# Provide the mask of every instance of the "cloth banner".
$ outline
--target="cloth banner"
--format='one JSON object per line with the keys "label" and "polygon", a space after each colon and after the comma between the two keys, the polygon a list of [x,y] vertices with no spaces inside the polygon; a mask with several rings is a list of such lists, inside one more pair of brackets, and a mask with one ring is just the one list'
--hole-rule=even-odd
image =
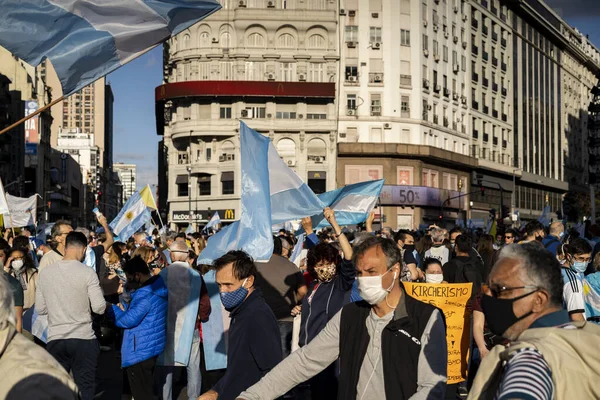
{"label": "cloth banner", "polygon": [[36,224],[37,194],[27,198],[16,197],[6,193],[6,198],[9,210],[9,215],[4,215],[4,226],[7,228],[13,228],[31,226]]}
{"label": "cloth banner", "polygon": [[444,313],[446,325],[448,357],[448,379],[447,384],[455,384],[466,380],[470,340],[470,327],[471,315],[466,306],[471,297],[472,283],[458,284],[434,284],[403,282],[407,294],[420,301],[436,306]]}
{"label": "cloth banner", "polygon": [[206,323],[202,323],[203,340],[203,344],[205,355],[205,364],[208,371],[227,368],[227,345],[228,333],[230,322],[229,313],[223,308],[216,279],[216,272],[212,269],[203,276],[210,299],[211,307],[211,314],[209,319]]}

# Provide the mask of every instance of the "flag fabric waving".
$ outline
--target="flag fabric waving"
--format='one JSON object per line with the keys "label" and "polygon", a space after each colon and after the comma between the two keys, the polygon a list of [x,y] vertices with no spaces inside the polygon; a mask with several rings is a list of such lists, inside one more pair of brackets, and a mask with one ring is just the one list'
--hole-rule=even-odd
{"label": "flag fabric waving", "polygon": [[9,212],[4,216],[4,226],[7,228],[12,228],[36,225],[37,194],[27,198],[24,198],[13,196],[7,193],[6,196]]}
{"label": "flag fabric waving", "polygon": [[[374,180],[348,185],[338,189],[324,193],[318,196],[320,200],[324,203],[324,207],[329,207],[334,210],[336,219],[340,226],[354,225],[365,221],[369,214],[375,206],[377,202],[385,180]],[[329,226],[321,210],[319,214],[313,217],[313,225],[318,229]]]}
{"label": "flag fabric waving", "polygon": [[0,45],[35,67],[46,58],[50,59],[60,79],[64,95],[68,96],[113,71],[174,35],[175,35],[221,8],[218,0],[113,0],[93,1],[71,0],[0,0],[2,15],[0,22]]}
{"label": "flag fabric waving", "polygon": [[550,219],[551,221],[550,214],[550,206],[548,205],[546,205],[543,210],[542,214],[538,219],[538,220],[542,225],[546,226],[550,224]]}
{"label": "flag fabric waving", "polygon": [[9,212],[9,208],[8,203],[6,199],[5,193],[2,181],[0,178],[0,215],[3,214],[8,214]]}
{"label": "flag fabric waving", "polygon": [[131,196],[117,216],[110,224],[110,226],[114,233],[119,236],[121,241],[126,241],[136,232],[150,221],[151,221],[151,214],[140,192],[137,192]]}
{"label": "flag fabric waving", "polygon": [[241,219],[229,225],[211,237],[208,241],[207,246],[198,257],[197,264],[211,264],[219,257],[232,250],[244,250],[257,261],[268,261],[272,255],[273,249],[273,243],[271,231],[271,205],[269,183],[269,172],[268,153],[271,143],[268,138],[251,129],[244,123],[240,121],[240,146],[242,175],[241,180],[242,191],[241,196]]}
{"label": "flag fabric waving", "polygon": [[220,216],[219,216],[218,212],[215,212],[209,221],[204,228],[204,230],[208,230],[209,228],[213,228],[220,224],[221,224]]}

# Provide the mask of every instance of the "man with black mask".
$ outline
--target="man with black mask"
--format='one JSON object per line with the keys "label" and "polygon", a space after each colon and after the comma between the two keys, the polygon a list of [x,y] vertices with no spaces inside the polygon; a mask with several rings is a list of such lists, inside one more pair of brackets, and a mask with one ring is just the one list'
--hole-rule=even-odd
{"label": "man with black mask", "polygon": [[544,226],[538,221],[530,221],[525,228],[525,236],[523,240],[518,244],[522,244],[530,242],[536,242],[543,247],[542,242],[545,236]]}
{"label": "man with black mask", "polygon": [[484,358],[469,394],[469,399],[489,399],[493,398],[510,399],[600,398],[600,388],[597,384],[600,373],[594,366],[600,362],[600,353],[591,351],[590,343],[600,343],[600,326],[583,321],[570,323],[568,312],[562,309],[563,282],[559,263],[551,253],[535,243],[527,243],[519,246],[513,245],[504,248],[489,276],[489,287],[481,301],[485,319],[491,332],[512,341],[508,348],[499,344]]}

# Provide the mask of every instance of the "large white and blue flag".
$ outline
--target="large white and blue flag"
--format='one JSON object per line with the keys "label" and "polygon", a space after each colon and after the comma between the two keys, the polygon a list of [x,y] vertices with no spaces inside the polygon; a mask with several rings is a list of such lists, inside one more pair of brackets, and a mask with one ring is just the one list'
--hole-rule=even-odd
{"label": "large white and blue flag", "polygon": [[0,22],[0,45],[35,67],[46,58],[50,60],[60,79],[64,95],[68,96],[120,67],[174,35],[179,33],[221,8],[218,0],[104,0],[100,1],[80,0],[0,0],[2,15]]}
{"label": "large white and blue flag", "polygon": [[[365,221],[370,213],[376,205],[385,180],[372,180],[344,186],[344,187],[321,194],[318,196],[325,206],[331,208],[335,213],[336,220],[340,226],[354,225]],[[318,229],[330,226],[322,212],[312,217],[314,227]]]}
{"label": "large white and blue flag", "polygon": [[538,219],[539,222],[544,226],[545,226],[549,225],[551,220],[550,213],[550,206],[548,205],[546,205],[543,210],[542,214]]}
{"label": "large white and blue flag", "polygon": [[216,226],[221,224],[221,220],[218,212],[215,212],[204,228],[205,231],[211,228],[215,229]]}
{"label": "large white and blue flag", "polygon": [[144,200],[144,196],[140,195],[140,192],[135,192],[128,200],[122,209],[109,226],[113,230],[114,234],[118,236],[121,241],[127,241],[130,237],[151,220],[151,213]]}
{"label": "large white and blue flag", "polygon": [[271,205],[269,179],[269,169],[268,154],[271,143],[268,138],[251,129],[244,123],[240,121],[241,181],[241,215],[240,220],[234,222],[218,232],[209,239],[206,247],[198,257],[197,264],[211,264],[218,258],[232,250],[243,250],[253,257],[256,261],[268,261],[273,254],[273,242],[271,230]]}

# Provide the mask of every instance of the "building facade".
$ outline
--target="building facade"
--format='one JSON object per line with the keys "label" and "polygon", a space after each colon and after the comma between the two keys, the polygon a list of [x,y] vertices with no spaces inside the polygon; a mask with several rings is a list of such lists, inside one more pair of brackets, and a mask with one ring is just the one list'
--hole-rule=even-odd
{"label": "building facade", "polygon": [[52,190],[48,190],[46,194],[47,201],[42,205],[45,216],[44,221],[49,222],[55,222],[59,220],[65,220],[70,221],[75,226],[89,226],[89,208],[90,204],[86,204],[86,197],[88,196],[87,186],[84,181],[82,171],[78,162],[68,153],[52,149],[51,156],[51,168],[50,170]]}
{"label": "building facade", "polygon": [[136,179],[136,164],[114,163],[112,166],[113,171],[117,174],[122,188],[122,202],[125,203],[136,191],[137,184]]}
{"label": "building facade", "polygon": [[337,21],[338,11],[337,4],[329,0],[294,1],[224,0],[222,9],[171,40],[164,46],[164,84],[156,89],[158,131],[163,137],[159,150],[159,158],[168,164],[159,169],[159,200],[162,214],[166,214],[173,227],[185,227],[190,221],[195,225],[206,223],[215,210],[224,222],[240,218],[241,169],[239,155],[239,119],[270,138],[281,156],[315,192],[319,193],[336,188],[337,107],[335,101],[335,87],[338,76],[339,61]]}

